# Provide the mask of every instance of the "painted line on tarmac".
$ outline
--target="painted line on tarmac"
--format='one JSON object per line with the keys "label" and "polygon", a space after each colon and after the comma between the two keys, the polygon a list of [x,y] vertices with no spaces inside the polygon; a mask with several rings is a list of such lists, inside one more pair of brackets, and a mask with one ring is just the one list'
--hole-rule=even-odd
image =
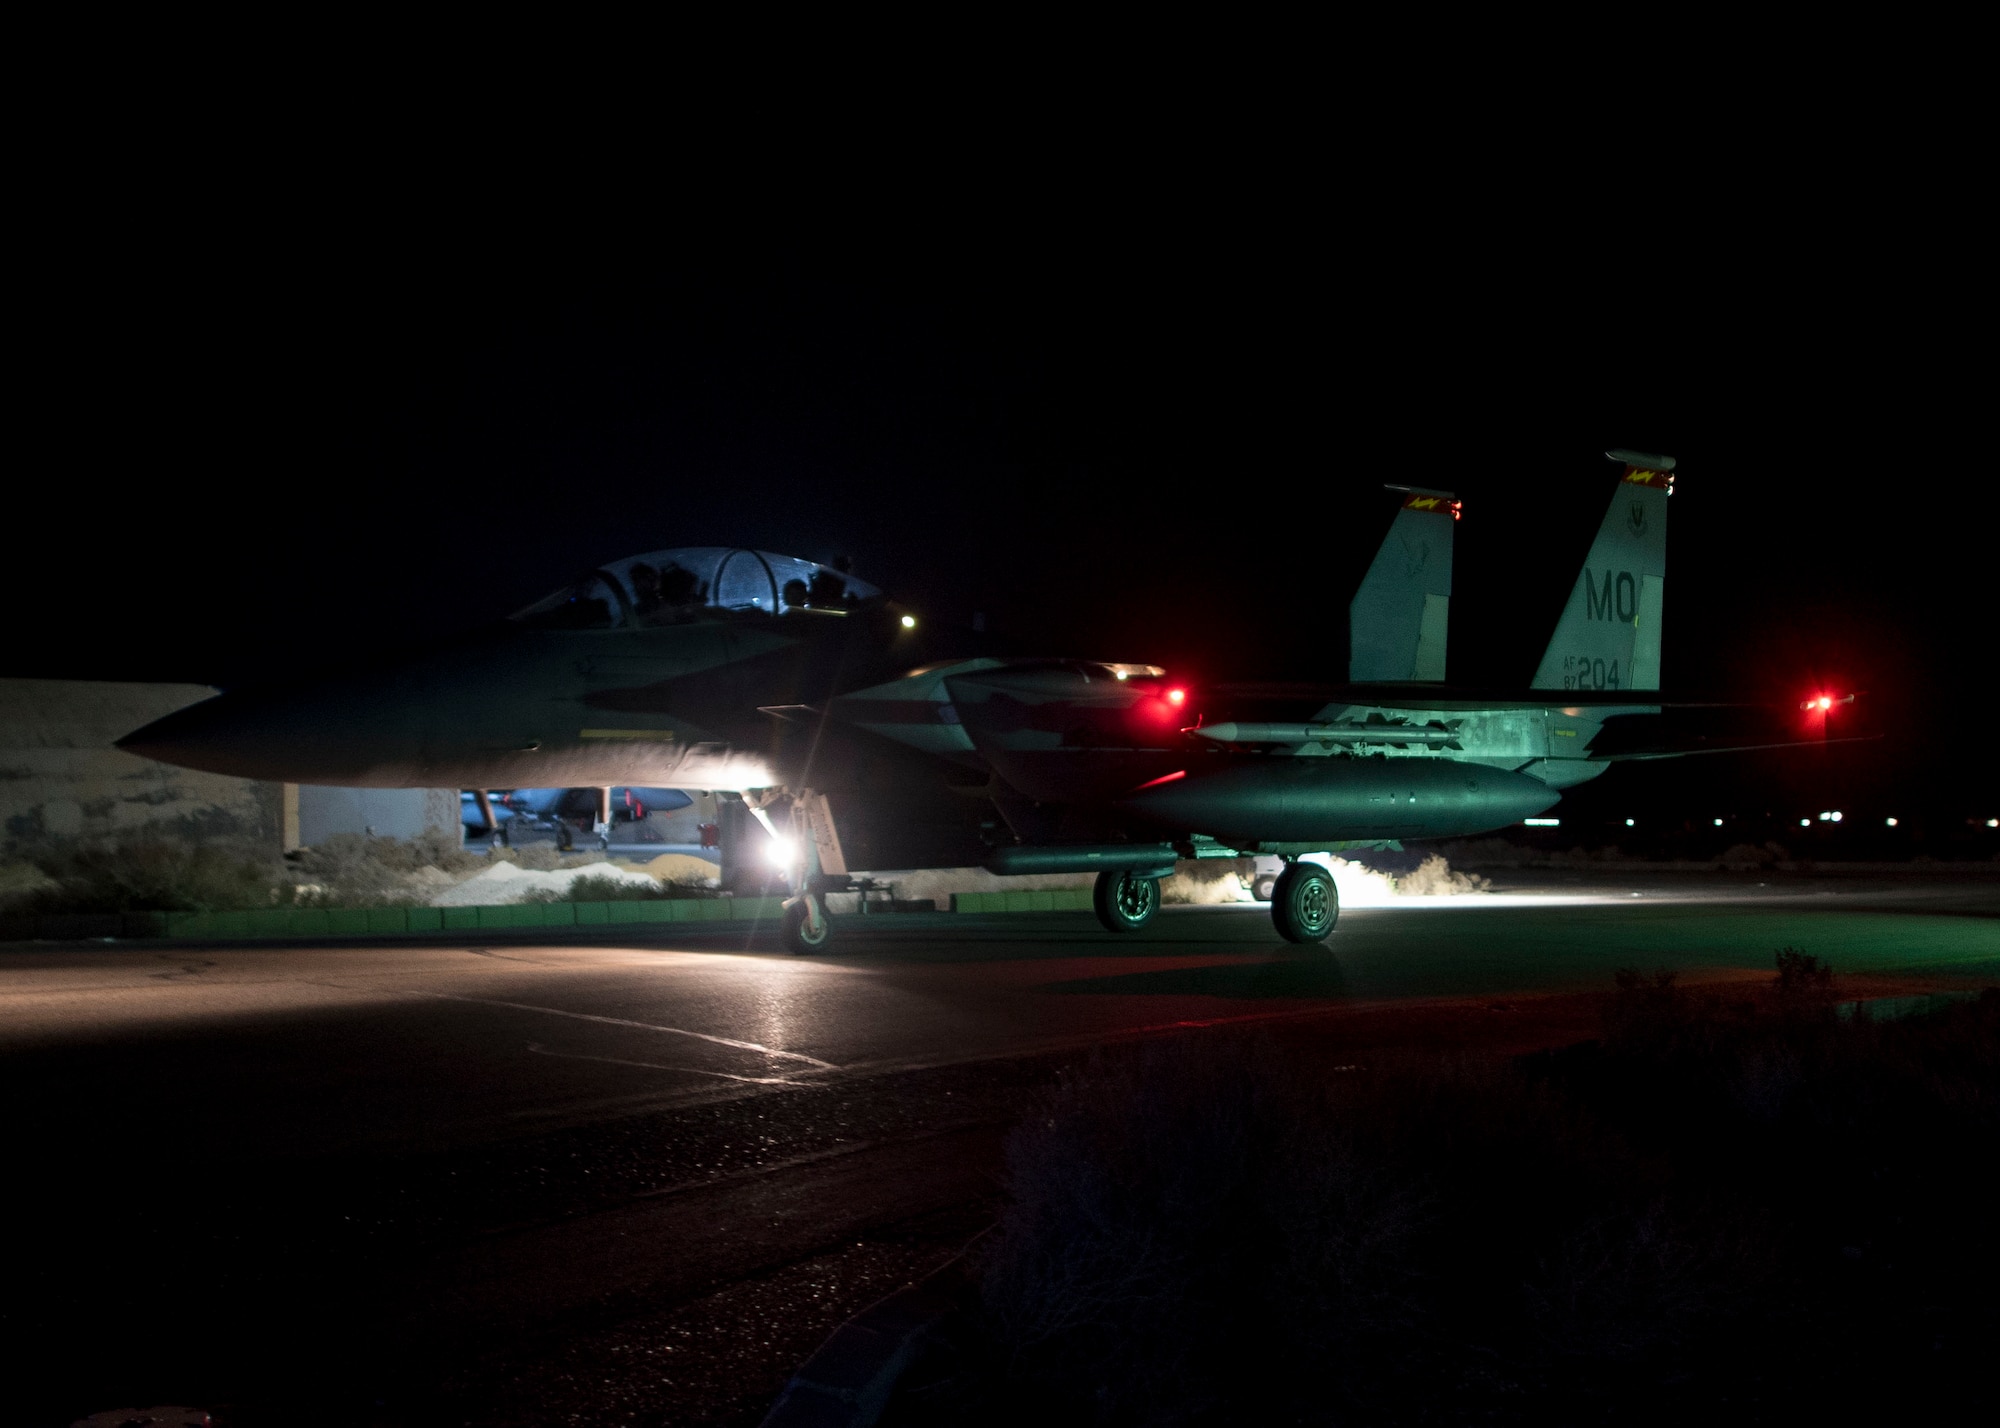
{"label": "painted line on tarmac", "polygon": [[589,1022],[689,1037],[774,1058],[798,1061],[823,1070],[840,1071],[840,1066],[802,1054],[772,1049],[756,1043],[678,1028],[536,1005],[428,991],[404,990],[403,995],[481,1005],[559,1016]]}
{"label": "painted line on tarmac", "polygon": [[702,1076],[757,1085],[805,1086],[813,1083],[778,1077],[752,1077],[687,1067],[675,1066],[584,1054],[553,1051],[538,1043],[528,1042],[526,1046],[529,1052],[554,1058],[569,1059]]}

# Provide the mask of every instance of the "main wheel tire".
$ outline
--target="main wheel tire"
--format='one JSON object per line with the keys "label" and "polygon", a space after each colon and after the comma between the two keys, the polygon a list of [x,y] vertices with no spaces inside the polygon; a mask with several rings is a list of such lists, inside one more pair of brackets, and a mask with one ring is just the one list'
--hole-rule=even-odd
{"label": "main wheel tire", "polygon": [[782,939],[787,949],[796,955],[806,955],[823,950],[830,943],[832,930],[830,918],[821,904],[819,909],[818,932],[814,933],[806,901],[802,900],[786,908],[783,915]]}
{"label": "main wheel tire", "polygon": [[1280,936],[1293,943],[1312,943],[1324,941],[1334,929],[1339,913],[1338,894],[1330,874],[1316,864],[1298,863],[1286,868],[1277,878],[1271,901],[1273,922]]}
{"label": "main wheel tire", "polygon": [[1107,930],[1115,932],[1137,931],[1148,923],[1160,905],[1159,880],[1124,871],[1107,871],[1098,873],[1093,896],[1093,905],[1097,918]]}

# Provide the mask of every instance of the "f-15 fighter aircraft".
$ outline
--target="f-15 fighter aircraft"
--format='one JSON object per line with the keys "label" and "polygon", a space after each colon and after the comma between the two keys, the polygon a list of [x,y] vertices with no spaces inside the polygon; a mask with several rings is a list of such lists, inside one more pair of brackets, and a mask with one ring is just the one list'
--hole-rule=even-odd
{"label": "f-15 fighter aircraft", "polygon": [[[1275,854],[1287,860],[1272,900],[1277,931],[1294,942],[1324,940],[1339,913],[1331,878],[1298,855],[1489,831],[1544,811],[1619,756],[1663,757],[1676,750],[1606,751],[1607,727],[1658,711],[1665,528],[1673,459],[1615,450],[1623,475],[1527,698],[1448,697],[1442,683],[1456,500],[1450,493],[1397,487],[1403,503],[1353,603],[1350,684],[1316,695],[1249,687],[1198,694],[1150,664],[995,657],[956,647],[873,587],[832,566],[754,550],[681,547],[596,568],[493,630],[364,669],[224,693],[127,736],[123,748],[184,766],[267,780],[381,787],[687,787],[735,794],[772,830],[795,809],[805,831],[784,930],[795,951],[824,947],[832,931],[822,897],[847,883],[830,820],[866,809],[878,828],[933,829],[969,793],[991,800],[1012,836],[986,858],[995,873],[1095,871],[1099,920],[1120,932],[1146,925],[1175,858]],[[960,852],[926,836],[933,856],[876,856],[875,866],[920,866]]]}

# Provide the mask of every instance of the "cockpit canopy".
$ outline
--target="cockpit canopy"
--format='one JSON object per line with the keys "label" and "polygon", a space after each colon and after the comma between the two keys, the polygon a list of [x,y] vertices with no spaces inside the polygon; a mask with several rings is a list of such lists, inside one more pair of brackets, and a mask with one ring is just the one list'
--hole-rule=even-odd
{"label": "cockpit canopy", "polygon": [[764,551],[722,547],[668,549],[628,558],[596,570],[516,613],[513,620],[541,628],[606,629],[676,623],[713,610],[782,615],[805,611],[842,613],[881,596],[881,591],[829,565]]}

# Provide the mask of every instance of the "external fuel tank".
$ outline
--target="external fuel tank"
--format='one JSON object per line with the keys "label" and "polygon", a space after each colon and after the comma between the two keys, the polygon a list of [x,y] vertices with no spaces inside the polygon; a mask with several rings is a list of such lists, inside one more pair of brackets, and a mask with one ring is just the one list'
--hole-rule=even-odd
{"label": "external fuel tank", "polygon": [[1123,806],[1174,833],[1196,833],[1245,850],[1268,844],[1324,846],[1329,841],[1452,837],[1490,831],[1542,812],[1559,801],[1561,793],[1524,774],[1446,758],[1245,756],[1192,760],[1189,769],[1127,794]]}

